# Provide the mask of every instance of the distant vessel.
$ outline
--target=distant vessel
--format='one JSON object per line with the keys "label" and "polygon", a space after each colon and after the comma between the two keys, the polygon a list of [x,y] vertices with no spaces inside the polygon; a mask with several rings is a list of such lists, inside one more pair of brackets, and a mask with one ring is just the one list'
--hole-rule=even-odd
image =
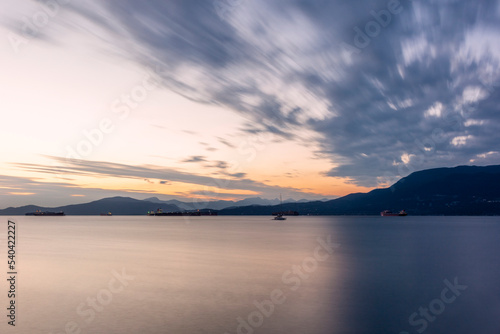
{"label": "distant vessel", "polygon": [[165,212],[164,213],[162,209],[157,209],[156,211],[152,210],[153,211],[148,211],[147,214],[149,216],[218,216],[217,212],[213,212],[209,210],[207,211],[195,211],[175,212]]}
{"label": "distant vessel", "polygon": [[[282,197],[280,193],[280,212],[278,213],[276,213],[276,217],[275,215],[274,220],[286,220],[286,217],[283,217],[282,202]],[[273,213],[274,216],[275,213]]]}
{"label": "distant vessel", "polygon": [[112,216],[112,213],[110,212],[106,213],[101,213],[100,216]]}
{"label": "distant vessel", "polygon": [[381,216],[407,216],[407,214],[405,210],[402,210],[398,213],[393,212],[389,210],[385,210],[381,212]]}
{"label": "distant vessel", "polygon": [[299,212],[293,210],[289,210],[287,211],[274,212],[271,214],[275,216],[277,215],[281,215],[294,216],[298,216],[299,214]]}
{"label": "distant vessel", "polygon": [[37,211],[24,214],[27,216],[65,216],[64,212],[60,211],[61,212],[57,212],[41,211],[37,210]]}

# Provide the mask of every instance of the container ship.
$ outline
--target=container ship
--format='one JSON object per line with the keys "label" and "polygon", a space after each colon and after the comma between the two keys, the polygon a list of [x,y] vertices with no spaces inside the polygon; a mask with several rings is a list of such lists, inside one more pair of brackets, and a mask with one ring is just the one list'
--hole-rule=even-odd
{"label": "container ship", "polygon": [[163,212],[162,209],[158,209],[155,211],[148,211],[147,214],[149,216],[218,216],[217,212],[213,212],[209,210],[207,211],[195,211],[175,212]]}
{"label": "container ship", "polygon": [[393,212],[389,210],[385,210],[381,212],[381,216],[407,216],[407,214],[405,210],[401,210],[399,213]]}
{"label": "container ship", "polygon": [[42,211],[36,210],[38,211],[26,213],[25,215],[28,216],[65,216],[65,213],[61,211],[59,212]]}
{"label": "container ship", "polygon": [[272,215],[277,216],[279,215],[284,216],[282,215],[291,216],[298,216],[299,214],[299,212],[291,210],[287,210],[289,211],[285,211],[273,212]]}

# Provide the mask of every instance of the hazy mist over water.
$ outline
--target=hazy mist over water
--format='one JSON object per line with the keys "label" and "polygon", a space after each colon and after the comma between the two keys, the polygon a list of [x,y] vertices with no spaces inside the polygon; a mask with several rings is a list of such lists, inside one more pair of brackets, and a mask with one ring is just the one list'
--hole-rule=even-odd
{"label": "hazy mist over water", "polygon": [[[0,332],[27,333],[221,333],[308,333],[315,334],[338,333],[500,333],[500,268],[498,258],[500,251],[500,217],[290,217],[285,221],[273,221],[269,216],[207,217],[145,217],[123,216],[101,217],[67,216],[63,217],[9,217],[17,223],[18,303],[16,327],[7,326],[7,319],[0,324]],[[7,271],[6,228],[1,228],[2,246],[0,252],[5,275]],[[1,302],[5,320],[7,303],[6,282],[2,280]],[[408,321],[413,314],[413,325]]]}

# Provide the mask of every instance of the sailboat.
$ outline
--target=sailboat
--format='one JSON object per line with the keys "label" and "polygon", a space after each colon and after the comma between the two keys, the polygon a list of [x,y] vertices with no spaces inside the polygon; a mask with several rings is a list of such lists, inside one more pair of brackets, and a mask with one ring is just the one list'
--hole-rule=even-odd
{"label": "sailboat", "polygon": [[283,216],[282,201],[282,197],[280,193],[280,211],[274,218],[274,220],[286,220],[286,217]]}

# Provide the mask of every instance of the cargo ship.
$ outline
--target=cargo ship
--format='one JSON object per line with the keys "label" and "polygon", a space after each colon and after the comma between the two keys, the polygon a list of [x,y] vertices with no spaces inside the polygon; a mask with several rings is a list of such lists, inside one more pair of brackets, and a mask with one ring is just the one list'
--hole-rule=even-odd
{"label": "cargo ship", "polygon": [[407,216],[407,214],[405,210],[402,210],[398,213],[393,212],[389,210],[385,210],[380,213],[382,217],[383,216]]}
{"label": "cargo ship", "polygon": [[284,215],[289,216],[298,216],[299,214],[299,212],[291,210],[287,210],[289,211],[284,211],[274,212],[271,214],[275,216],[279,215],[284,216]]}
{"label": "cargo ship", "polygon": [[163,212],[162,209],[158,209],[155,211],[148,211],[147,214],[149,216],[218,216],[217,212],[213,212],[209,210],[207,211],[194,211],[174,212]]}
{"label": "cargo ship", "polygon": [[59,212],[41,211],[37,210],[37,211],[24,214],[27,216],[65,216],[65,213],[61,211]]}

